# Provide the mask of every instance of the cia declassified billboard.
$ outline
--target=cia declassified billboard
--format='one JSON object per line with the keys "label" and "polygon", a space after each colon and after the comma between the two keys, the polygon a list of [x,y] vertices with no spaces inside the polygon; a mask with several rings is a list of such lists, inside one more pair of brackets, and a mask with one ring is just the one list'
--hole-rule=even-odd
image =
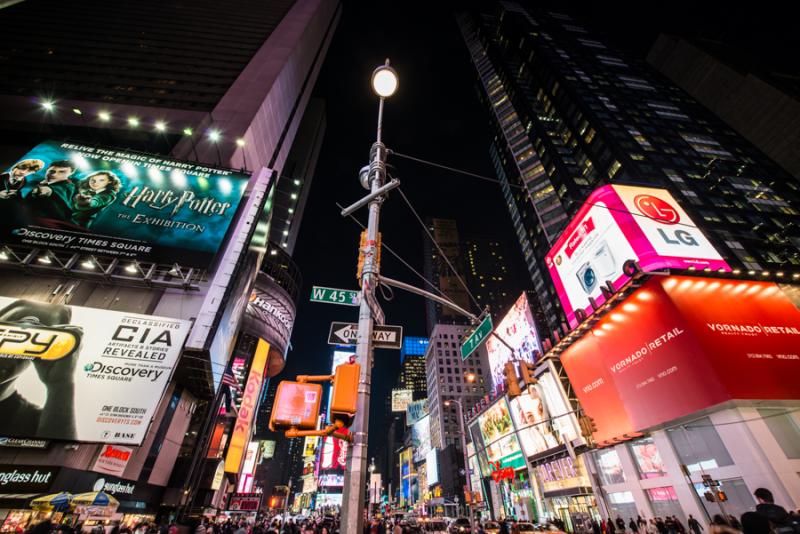
{"label": "cia declassified billboard", "polygon": [[653,278],[597,323],[594,328],[562,353],[561,360],[583,408],[595,421],[598,428],[595,438],[598,442],[607,442],[653,428],[683,416],[732,400],[798,400],[800,394],[800,311],[777,284],[764,282],[671,276]]}
{"label": "cia declassified billboard", "polygon": [[617,288],[627,280],[622,268],[627,260],[636,260],[644,271],[651,271],[666,268],[704,268],[730,270],[729,266],[669,192],[663,189],[618,185],[607,185],[597,189],[592,193],[546,256],[545,260],[570,325],[576,325],[575,310],[591,311],[590,297],[599,304],[603,302],[601,287],[609,281]]}
{"label": "cia declassified billboard", "polygon": [[413,390],[407,389],[393,389],[391,395],[391,406],[392,412],[405,412],[408,406],[413,400]]}
{"label": "cia declassified billboard", "polygon": [[486,348],[488,355],[493,386],[496,386],[504,381],[504,365],[510,361],[527,361],[532,363],[536,361],[536,353],[541,354],[542,349],[539,336],[526,294],[523,292],[495,329],[496,333],[502,337],[514,350],[514,356],[509,348],[494,336],[490,336],[486,341]]}
{"label": "cia declassified billboard", "polygon": [[36,146],[0,176],[0,241],[84,253],[205,268],[211,264],[233,220],[249,178],[244,174],[173,160],[159,156],[48,140]]}
{"label": "cia declassified billboard", "polygon": [[0,420],[0,435],[18,438],[115,443],[140,445],[145,436],[148,426],[171,375],[190,327],[189,321],[115,311],[0,297],[0,387],[3,393],[0,409],[4,415]]}

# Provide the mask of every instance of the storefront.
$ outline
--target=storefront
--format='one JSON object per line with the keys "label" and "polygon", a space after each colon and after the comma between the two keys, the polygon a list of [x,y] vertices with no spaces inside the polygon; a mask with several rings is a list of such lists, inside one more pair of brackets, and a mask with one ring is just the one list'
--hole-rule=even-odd
{"label": "storefront", "polygon": [[547,510],[543,517],[550,520],[557,519],[564,522],[566,530],[574,532],[591,532],[591,520],[600,517],[583,456],[579,456],[574,460],[568,455],[539,464],[535,466],[536,477],[541,486],[541,490]]}

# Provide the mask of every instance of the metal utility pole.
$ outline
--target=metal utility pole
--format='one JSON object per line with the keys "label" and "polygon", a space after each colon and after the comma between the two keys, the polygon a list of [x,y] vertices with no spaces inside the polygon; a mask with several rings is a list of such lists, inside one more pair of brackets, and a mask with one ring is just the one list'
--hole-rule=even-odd
{"label": "metal utility pole", "polygon": [[369,171],[362,183],[370,191],[369,209],[366,244],[363,250],[364,262],[361,278],[361,293],[356,350],[356,358],[361,367],[356,414],[351,426],[352,438],[345,476],[340,521],[342,534],[363,534],[364,504],[367,468],[367,436],[369,417],[372,360],[373,356],[372,338],[374,322],[372,313],[379,314],[370,307],[375,305],[374,292],[378,284],[379,265],[376,260],[380,208],[383,198],[378,191],[384,184],[386,176],[386,148],[382,142],[382,123],[385,98],[392,95],[397,87],[397,77],[387,58],[385,65],[375,70],[372,76],[372,85],[379,98],[376,142],[371,146]]}
{"label": "metal utility pole", "polygon": [[475,532],[474,516],[474,512],[472,504],[472,489],[468,454],[466,444],[466,430],[464,422],[463,407],[461,401],[454,399],[445,401],[445,404],[450,403],[456,403],[459,422],[460,432],[460,437],[463,456],[467,491],[470,493],[470,498],[467,502],[465,498],[465,505],[468,510],[471,528],[471,532]]}

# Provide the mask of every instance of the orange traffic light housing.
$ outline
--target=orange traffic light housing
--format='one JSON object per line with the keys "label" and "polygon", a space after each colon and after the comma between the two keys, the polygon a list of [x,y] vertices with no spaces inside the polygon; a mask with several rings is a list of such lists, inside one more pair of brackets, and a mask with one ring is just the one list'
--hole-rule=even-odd
{"label": "orange traffic light housing", "polygon": [[320,384],[283,381],[278,385],[268,427],[273,431],[292,428],[303,430],[312,430],[316,428],[321,399],[322,388]]}
{"label": "orange traffic light housing", "polygon": [[520,361],[519,363],[522,382],[525,387],[531,386],[537,384],[538,380],[534,374],[535,368],[535,364],[527,361]]}
{"label": "orange traffic light housing", "polygon": [[333,386],[331,395],[330,412],[331,421],[338,427],[349,427],[357,410],[358,387],[360,379],[360,365],[356,363],[345,363],[336,367],[333,379]]}
{"label": "orange traffic light housing", "polygon": [[504,371],[506,387],[509,398],[519,397],[522,394],[519,384],[515,366],[513,362],[507,362],[504,366]]}

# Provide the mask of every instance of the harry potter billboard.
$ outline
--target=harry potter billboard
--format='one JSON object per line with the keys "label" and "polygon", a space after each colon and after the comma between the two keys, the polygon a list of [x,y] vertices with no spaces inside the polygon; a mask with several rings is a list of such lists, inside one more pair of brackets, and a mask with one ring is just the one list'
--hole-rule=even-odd
{"label": "harry potter billboard", "polygon": [[82,253],[103,255],[162,263],[173,263],[200,268],[209,267],[221,245],[232,222],[248,181],[248,175],[152,155],[48,140],[36,146],[0,176],[0,241]]}

